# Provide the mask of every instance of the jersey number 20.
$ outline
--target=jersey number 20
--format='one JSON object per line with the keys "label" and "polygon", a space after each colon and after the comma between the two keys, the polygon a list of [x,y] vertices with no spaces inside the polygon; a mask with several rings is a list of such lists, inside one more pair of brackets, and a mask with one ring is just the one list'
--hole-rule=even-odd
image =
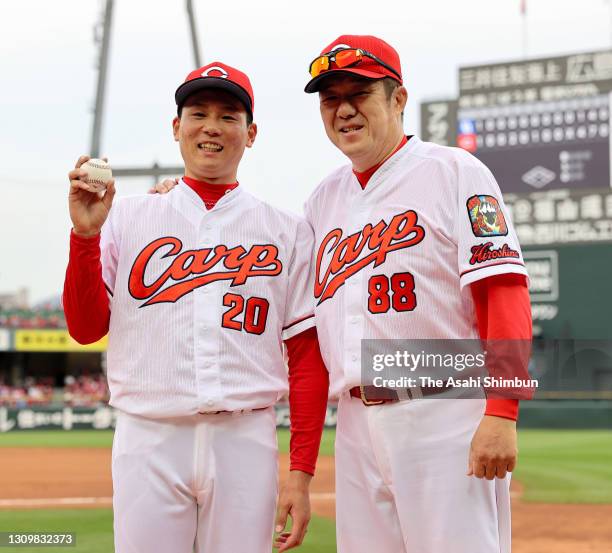
{"label": "jersey number 20", "polygon": [[410,272],[393,274],[390,279],[385,275],[373,275],[368,282],[368,308],[371,313],[386,313],[392,306],[395,311],[401,312],[414,310],[417,304],[414,290],[415,286],[413,275]]}
{"label": "jersey number 20", "polygon": [[[231,293],[226,293],[223,298],[223,305],[231,308],[223,314],[222,323],[223,327],[239,331],[243,329],[248,333],[260,335],[265,331],[269,307],[269,303],[265,298],[253,297],[247,298],[246,303],[242,296]],[[235,319],[244,312],[243,322]]]}

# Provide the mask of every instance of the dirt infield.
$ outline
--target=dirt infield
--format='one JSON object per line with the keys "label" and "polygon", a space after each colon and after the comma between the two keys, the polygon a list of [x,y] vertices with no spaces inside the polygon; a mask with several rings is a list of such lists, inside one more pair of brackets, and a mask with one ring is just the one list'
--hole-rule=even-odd
{"label": "dirt infield", "polygon": [[[89,449],[1,448],[0,453],[0,509],[30,508],[50,508],[100,506],[109,506],[112,493],[112,486],[110,474],[110,449]],[[520,500],[520,486],[513,486],[515,496],[513,503],[513,553],[587,553],[612,550],[612,505],[581,505],[525,503]],[[318,473],[312,484],[312,511],[318,515],[334,518],[334,481],[333,458],[324,457],[319,460]],[[281,457],[283,479],[287,473],[287,456]]]}

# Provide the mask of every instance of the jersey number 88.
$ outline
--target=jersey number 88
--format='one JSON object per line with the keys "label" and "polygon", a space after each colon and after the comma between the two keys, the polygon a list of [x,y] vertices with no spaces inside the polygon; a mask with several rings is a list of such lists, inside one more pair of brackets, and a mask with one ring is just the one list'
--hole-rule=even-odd
{"label": "jersey number 88", "polygon": [[368,282],[368,308],[371,313],[387,313],[391,306],[398,312],[411,311],[415,309],[417,303],[414,290],[415,286],[413,275],[410,272],[393,274],[390,278],[386,275],[373,275]]}

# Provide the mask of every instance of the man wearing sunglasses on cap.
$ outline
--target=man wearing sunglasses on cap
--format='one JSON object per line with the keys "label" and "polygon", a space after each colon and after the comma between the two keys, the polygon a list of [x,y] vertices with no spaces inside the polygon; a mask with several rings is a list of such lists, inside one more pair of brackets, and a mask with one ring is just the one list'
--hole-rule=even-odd
{"label": "man wearing sunglasses on cap", "polygon": [[[336,522],[339,553],[506,553],[510,551],[509,473],[515,467],[518,400],[501,397],[462,399],[444,385],[387,388],[365,384],[361,363],[363,339],[476,339],[531,339],[531,319],[525,268],[516,236],[493,176],[481,162],[463,150],[430,144],[403,133],[403,114],[407,99],[399,56],[391,46],[377,37],[343,35],[324,48],[309,66],[311,78],[304,91],[319,94],[321,117],[329,140],[351,161],[323,180],[305,204],[305,214],[315,233],[315,315],[321,351],[330,373],[330,396],[339,398],[336,443]],[[525,355],[516,355],[517,365],[526,366]]]}
{"label": "man wearing sunglasses on cap", "polygon": [[[186,167],[181,183],[167,194],[130,196],[113,201],[115,189],[112,181],[103,195],[93,190],[81,165],[89,158],[83,155],[70,173],[69,207],[73,226],[63,300],[70,334],[80,343],[93,343],[109,333],[107,366],[111,401],[118,413],[112,456],[115,551],[119,553],[216,553],[220,552],[269,553],[272,545],[278,478],[275,403],[288,392],[291,411],[291,471],[288,483],[281,494],[278,545],[281,552],[301,544],[310,518],[308,488],[315,466],[327,402],[328,374],[320,357],[314,325],[312,293],[312,230],[303,219],[276,209],[250,195],[237,181],[238,166],[244,152],[254,144],[258,129],[253,120],[254,96],[248,76],[239,70],[217,61],[191,72],[176,91],[177,114],[171,125]],[[291,532],[282,532],[288,514],[293,522]],[[283,343],[288,356],[288,378],[283,355]]]}

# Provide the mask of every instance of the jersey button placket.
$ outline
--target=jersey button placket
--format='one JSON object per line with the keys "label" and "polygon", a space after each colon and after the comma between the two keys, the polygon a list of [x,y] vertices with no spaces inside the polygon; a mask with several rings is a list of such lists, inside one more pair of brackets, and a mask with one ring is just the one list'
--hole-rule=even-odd
{"label": "jersey button placket", "polygon": [[[195,289],[194,306],[194,314],[195,342],[194,346],[198,404],[201,412],[221,410],[219,403],[222,398],[218,361],[220,332],[219,327],[221,319],[222,302],[220,282],[216,281]],[[211,214],[207,214],[200,225],[197,248],[214,248],[218,243],[218,234],[209,220]]]}
{"label": "jersey button placket", "polygon": [[[364,300],[362,296],[363,284],[363,269],[350,277],[347,281],[344,293],[344,320],[345,368],[349,382],[361,381],[361,368],[360,364],[361,352],[361,340],[363,333],[363,323],[362,304]],[[368,221],[367,219],[369,208],[361,201],[352,201],[349,211],[350,215],[347,235],[360,232]],[[361,255],[368,255],[365,250]]]}

